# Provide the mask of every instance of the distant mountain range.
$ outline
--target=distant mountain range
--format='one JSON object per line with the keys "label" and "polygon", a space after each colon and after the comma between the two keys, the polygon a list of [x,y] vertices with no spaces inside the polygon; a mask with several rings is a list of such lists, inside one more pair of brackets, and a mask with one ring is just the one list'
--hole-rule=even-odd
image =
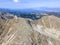
{"label": "distant mountain range", "polygon": [[0,8],[0,12],[4,12],[8,13],[19,16],[24,17],[28,17],[26,16],[31,17],[33,13],[35,16],[36,14],[41,15],[41,14],[44,15],[42,14],[54,15],[60,17],[60,8],[50,8],[43,7],[39,8],[29,9],[10,9]]}
{"label": "distant mountain range", "polygon": [[50,8],[43,7],[39,8],[35,8],[25,9],[12,9],[0,8],[0,12],[6,12],[13,13],[11,12],[20,13],[26,13],[24,14],[33,13],[37,13],[41,14],[39,13],[50,12],[60,12],[60,8]]}
{"label": "distant mountain range", "polygon": [[33,9],[16,9],[18,10],[14,9],[8,9],[0,8],[0,12],[6,12],[11,13],[16,15],[21,14],[27,14],[32,13],[36,13],[41,14],[39,13],[44,13],[45,11]]}
{"label": "distant mountain range", "polygon": [[51,12],[60,12],[60,8],[52,8],[43,7],[39,8],[35,8],[38,10],[46,11]]}

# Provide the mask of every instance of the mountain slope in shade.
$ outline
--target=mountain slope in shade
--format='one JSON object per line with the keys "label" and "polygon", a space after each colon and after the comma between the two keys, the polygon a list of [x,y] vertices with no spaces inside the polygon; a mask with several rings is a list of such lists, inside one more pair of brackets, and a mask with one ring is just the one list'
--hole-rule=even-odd
{"label": "mountain slope in shade", "polygon": [[[0,39],[0,45],[60,45],[60,37],[59,39],[60,34],[59,36],[60,30],[59,32],[60,28],[59,29],[60,25],[60,18],[53,16],[43,16],[41,19],[33,21],[33,20],[25,18],[23,18],[15,16],[10,16],[11,14],[9,16],[9,14],[5,16],[4,15],[2,19],[2,14],[0,14],[0,32],[1,30]],[[6,18],[8,17],[14,17],[12,18]],[[4,19],[4,17],[5,17],[5,18]]]}

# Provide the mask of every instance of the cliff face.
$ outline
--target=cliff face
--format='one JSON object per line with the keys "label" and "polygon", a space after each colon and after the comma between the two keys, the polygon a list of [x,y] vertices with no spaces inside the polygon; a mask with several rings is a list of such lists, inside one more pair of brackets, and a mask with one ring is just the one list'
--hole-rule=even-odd
{"label": "cliff face", "polygon": [[10,16],[6,16],[6,18],[8,19],[4,20],[5,18],[3,20],[3,17],[2,19],[0,15],[0,45],[60,45],[60,18],[53,16],[45,16],[38,20],[32,21],[34,20],[21,18],[19,17],[13,16],[13,18],[7,18],[8,17],[12,17]]}

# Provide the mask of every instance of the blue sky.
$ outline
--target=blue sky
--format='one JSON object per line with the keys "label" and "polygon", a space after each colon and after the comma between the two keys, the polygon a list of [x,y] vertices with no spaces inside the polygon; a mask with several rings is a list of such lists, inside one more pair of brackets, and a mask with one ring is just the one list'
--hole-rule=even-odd
{"label": "blue sky", "polygon": [[60,8],[60,0],[0,0],[0,8],[6,8],[15,9],[19,9],[32,8],[38,8],[43,7],[56,8]]}

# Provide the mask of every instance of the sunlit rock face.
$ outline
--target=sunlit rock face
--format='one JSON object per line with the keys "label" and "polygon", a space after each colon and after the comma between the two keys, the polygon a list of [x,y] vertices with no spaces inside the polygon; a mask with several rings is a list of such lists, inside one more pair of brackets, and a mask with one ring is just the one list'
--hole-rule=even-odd
{"label": "sunlit rock face", "polygon": [[[1,45],[25,45],[23,44],[28,45],[30,42],[31,44],[31,39],[30,38],[32,31],[32,30],[28,24],[27,24],[26,20],[22,18],[17,18],[19,19],[12,19],[8,20],[8,21],[5,26],[5,28],[2,34],[1,35],[1,41],[2,41]],[[30,32],[31,32],[31,33],[30,34]]]}
{"label": "sunlit rock face", "polygon": [[37,39],[34,39],[38,37],[37,36],[39,33],[38,34],[37,32],[35,37],[35,32],[29,24],[27,20],[28,19],[19,18],[15,16],[13,19],[7,19],[5,22],[2,21],[4,20],[2,18],[0,21],[4,23],[1,24],[0,26],[4,27],[5,28],[0,28],[3,30],[0,36],[0,45],[32,45],[36,43]]}
{"label": "sunlit rock face", "polygon": [[[7,17],[9,17],[8,15],[6,18],[7,18],[7,20],[4,20],[3,18],[1,18],[1,16],[0,16],[0,45],[60,45],[60,39],[59,36],[60,36],[60,33],[59,32],[60,32],[60,28],[59,27],[60,27],[60,18],[54,16],[45,16],[38,20],[33,21],[33,20],[29,19],[20,18],[21,17],[13,16],[13,18],[7,18]],[[10,16],[10,17],[12,17]]]}
{"label": "sunlit rock face", "polygon": [[[48,40],[48,43],[52,43],[50,45],[60,45],[60,43],[57,43],[60,42],[60,18],[54,16],[44,16],[44,17],[42,17],[41,19],[38,20],[36,20],[32,22],[32,26],[35,31],[39,32],[42,35],[46,36],[46,37],[49,37],[50,40],[48,40],[48,38],[43,37],[45,38],[45,40]],[[52,40],[53,39],[53,41]],[[54,42],[53,42],[54,41]]]}

